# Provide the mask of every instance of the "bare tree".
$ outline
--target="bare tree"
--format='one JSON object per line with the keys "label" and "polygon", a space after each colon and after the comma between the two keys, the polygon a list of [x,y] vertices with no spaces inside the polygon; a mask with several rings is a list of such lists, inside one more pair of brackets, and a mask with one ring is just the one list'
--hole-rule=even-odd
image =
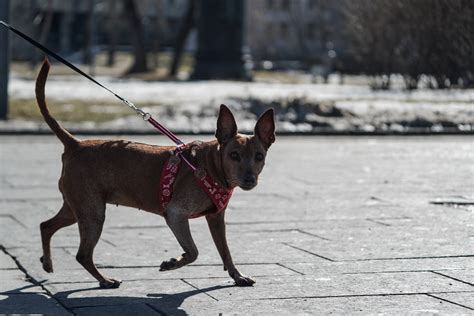
{"label": "bare tree", "polygon": [[117,40],[117,36],[118,34],[115,28],[117,24],[118,17],[117,2],[114,0],[108,0],[108,10],[109,14],[107,24],[107,66],[112,67],[115,63],[116,48]]}
{"label": "bare tree", "polygon": [[192,29],[195,25],[196,5],[196,0],[189,0],[188,6],[186,12],[181,21],[179,30],[174,47],[173,52],[173,57],[169,73],[169,76],[175,77],[179,66],[186,41],[187,38]]}
{"label": "bare tree", "polygon": [[159,62],[159,56],[161,45],[160,41],[164,27],[164,21],[163,12],[162,1],[158,0],[155,0],[154,13],[154,19],[152,25],[153,32],[151,33],[152,38],[151,43],[152,41],[152,65],[154,68],[158,68]]}
{"label": "bare tree", "polygon": [[474,52],[474,2],[467,0],[419,0],[415,1],[405,0],[394,1],[390,0],[381,0],[375,1],[361,0],[347,3],[347,30],[348,38],[352,43],[352,52],[364,72],[377,78],[386,78],[376,84],[379,88],[389,88],[390,73],[399,73],[403,75],[407,89],[415,89],[422,74],[432,77],[432,88],[447,88],[460,83],[465,86],[471,85],[474,74],[473,60]]}
{"label": "bare tree", "polygon": [[134,0],[124,0],[124,12],[127,19],[130,25],[130,37],[133,47],[134,61],[131,67],[127,71],[128,74],[133,73],[137,73],[144,72],[148,71],[147,60],[146,47],[144,37],[144,29],[136,3]]}
{"label": "bare tree", "polygon": [[[48,44],[46,43],[51,29],[53,17],[53,5],[52,0],[48,0],[47,7],[46,11],[40,11],[37,19],[35,16],[34,22],[38,20],[41,27],[39,38],[39,42],[44,45]],[[32,57],[30,64],[31,68],[35,67],[37,62],[39,62],[43,57],[43,53],[34,53]]]}

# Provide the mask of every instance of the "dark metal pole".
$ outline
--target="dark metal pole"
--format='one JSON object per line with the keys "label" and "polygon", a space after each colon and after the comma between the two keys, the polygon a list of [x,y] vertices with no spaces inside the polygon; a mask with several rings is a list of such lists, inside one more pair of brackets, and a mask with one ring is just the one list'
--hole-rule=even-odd
{"label": "dark metal pole", "polygon": [[198,9],[199,15],[197,26],[198,30],[198,49],[196,55],[195,67],[191,79],[199,80],[218,79],[226,79],[249,80],[251,79],[250,71],[244,57],[243,46],[244,20],[244,0],[200,0]]}
{"label": "dark metal pole", "polygon": [[[0,119],[4,120],[7,119],[8,109],[8,91],[9,69],[9,61],[10,57],[9,50],[9,32],[7,28],[0,27]],[[9,23],[10,0],[0,0],[0,19],[7,23]]]}

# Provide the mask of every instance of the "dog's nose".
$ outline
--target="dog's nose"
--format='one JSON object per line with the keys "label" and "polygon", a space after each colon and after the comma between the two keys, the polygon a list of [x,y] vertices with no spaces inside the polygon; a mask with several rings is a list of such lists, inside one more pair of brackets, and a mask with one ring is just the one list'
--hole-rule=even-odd
{"label": "dog's nose", "polygon": [[245,185],[250,186],[252,186],[256,184],[256,179],[255,175],[251,174],[247,174],[244,178],[244,181]]}

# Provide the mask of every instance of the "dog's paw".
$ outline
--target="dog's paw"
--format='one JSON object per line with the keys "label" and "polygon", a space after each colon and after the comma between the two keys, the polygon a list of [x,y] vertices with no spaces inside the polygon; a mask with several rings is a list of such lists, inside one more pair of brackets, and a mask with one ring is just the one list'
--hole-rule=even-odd
{"label": "dog's paw", "polygon": [[234,278],[235,284],[238,286],[253,286],[253,283],[254,285],[256,281],[249,277],[240,275],[235,277]]}
{"label": "dog's paw", "polygon": [[172,258],[167,261],[164,261],[161,263],[159,271],[164,271],[173,270],[178,268],[178,261],[176,258]]}
{"label": "dog's paw", "polygon": [[118,288],[122,282],[121,280],[109,279],[104,279],[103,281],[99,282],[100,288],[105,289],[107,289]]}
{"label": "dog's paw", "polygon": [[49,273],[53,273],[53,266],[51,258],[45,258],[43,255],[40,259],[40,261],[44,270]]}

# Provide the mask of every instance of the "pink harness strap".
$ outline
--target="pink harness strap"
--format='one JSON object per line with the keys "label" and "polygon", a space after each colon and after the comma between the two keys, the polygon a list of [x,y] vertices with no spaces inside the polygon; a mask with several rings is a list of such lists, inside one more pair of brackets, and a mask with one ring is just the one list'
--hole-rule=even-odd
{"label": "pink harness strap", "polygon": [[160,209],[164,212],[166,206],[172,198],[173,185],[175,181],[181,165],[181,160],[175,155],[173,155],[165,162],[160,179],[159,196]]}
{"label": "pink harness strap", "polygon": [[[195,168],[193,171],[197,183],[208,196],[214,204],[215,208],[214,212],[202,212],[190,217],[193,218],[223,211],[227,206],[234,191],[222,187],[216,182],[202,169]],[[181,159],[177,156],[183,157],[187,163],[188,162],[181,153],[183,150],[177,150],[175,154],[170,157],[165,163],[163,169],[160,180],[159,195],[159,202],[161,211],[165,212],[166,205],[169,203],[172,197],[173,187],[175,181],[181,165]]]}
{"label": "pink harness strap", "polygon": [[233,190],[229,190],[222,187],[216,182],[202,169],[197,169],[194,173],[196,180],[198,184],[204,191],[212,201],[216,208],[217,212],[223,211],[227,206],[229,202],[233,192]]}

